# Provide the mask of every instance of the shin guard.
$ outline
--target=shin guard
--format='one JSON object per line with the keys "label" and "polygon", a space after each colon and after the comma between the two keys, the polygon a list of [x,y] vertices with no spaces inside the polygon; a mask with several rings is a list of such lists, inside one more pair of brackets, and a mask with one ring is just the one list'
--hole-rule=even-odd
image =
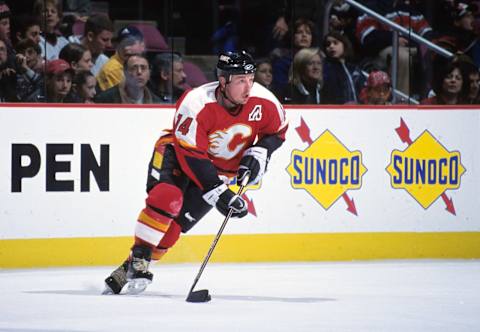
{"label": "shin guard", "polygon": [[136,224],[135,233],[136,242],[142,242],[147,243],[150,247],[155,248],[159,245],[165,233],[167,233],[171,225],[173,220],[179,213],[183,203],[183,199],[181,190],[175,186],[165,183],[160,183],[150,190],[150,191],[146,201],[147,206],[141,211]]}

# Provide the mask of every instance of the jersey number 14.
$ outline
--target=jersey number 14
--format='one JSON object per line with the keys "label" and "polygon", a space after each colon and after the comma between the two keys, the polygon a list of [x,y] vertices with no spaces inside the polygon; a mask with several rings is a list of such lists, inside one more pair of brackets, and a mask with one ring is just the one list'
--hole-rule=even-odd
{"label": "jersey number 14", "polygon": [[177,123],[179,123],[181,124],[177,127],[177,131],[179,131],[182,135],[186,136],[190,128],[191,122],[192,124],[193,119],[192,117],[188,117],[182,122],[181,123],[182,118],[182,116],[183,115],[179,114]]}

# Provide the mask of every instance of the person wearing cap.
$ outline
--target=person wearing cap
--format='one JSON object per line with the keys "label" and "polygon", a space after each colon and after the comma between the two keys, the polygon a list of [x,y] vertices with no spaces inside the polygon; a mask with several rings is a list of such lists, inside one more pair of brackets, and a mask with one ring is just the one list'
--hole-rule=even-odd
{"label": "person wearing cap", "polygon": [[136,27],[128,26],[128,27],[121,29],[118,34],[117,41],[116,52],[105,64],[97,75],[97,79],[100,90],[104,91],[120,83],[124,77],[124,64],[128,57],[137,54],[141,54],[145,52],[145,45],[142,33]]}
{"label": "person wearing cap", "polygon": [[[394,49],[392,42],[393,30],[370,15],[363,13],[358,17],[356,25],[356,37],[360,45],[363,55],[371,58],[372,67],[391,72],[392,60]],[[389,1],[365,0],[363,4],[375,11],[384,17],[428,40],[433,38],[434,32],[429,23],[420,10],[419,4],[413,1],[403,0]],[[420,63],[422,59],[422,54],[419,50],[419,46],[413,39],[406,35],[400,34],[398,38],[397,59],[398,63],[397,82],[397,89],[406,94],[412,93],[413,87],[412,80],[418,77],[414,75],[421,72],[411,68],[413,63]]]}
{"label": "person wearing cap", "polygon": [[288,125],[282,105],[270,91],[254,81],[256,65],[249,53],[243,51],[220,53],[217,64],[218,82],[208,83],[186,92],[177,103],[173,127],[157,141],[148,170],[146,206],[140,213],[136,223],[134,243],[129,258],[105,280],[107,294],[117,294],[121,292],[140,293],[152,281],[153,275],[148,269],[150,262],[159,260],[176,242],[182,232],[186,233],[215,207],[221,213],[238,219],[248,215],[247,202],[226,185],[236,177],[238,183],[256,184],[262,179],[272,153],[282,145]]}
{"label": "person wearing cap", "polygon": [[43,87],[30,96],[26,101],[29,102],[47,102],[54,103],[75,102],[71,98],[70,94],[72,86],[74,71],[68,63],[62,59],[56,59],[47,62],[45,73],[46,87],[46,92],[43,91]]}
{"label": "person wearing cap", "polygon": [[365,88],[361,91],[359,100],[360,99],[361,103],[371,105],[387,105],[391,104],[392,91],[391,80],[389,76],[386,72],[378,70],[373,70],[368,76]]}
{"label": "person wearing cap", "polygon": [[134,104],[154,104],[161,103],[160,98],[150,91],[147,85],[150,79],[151,73],[148,61],[144,55],[140,54],[136,55],[133,55],[127,58],[124,68],[124,78],[120,83],[98,94],[95,98],[95,103],[111,103]]}
{"label": "person wearing cap", "polygon": [[[475,4],[463,2],[455,2],[451,11],[452,23],[444,34],[435,39],[435,43],[453,53],[461,53],[470,56],[476,65],[480,67],[480,45],[478,35],[474,25],[475,21],[475,15],[477,11],[477,7]],[[436,61],[435,56],[432,62]]]}

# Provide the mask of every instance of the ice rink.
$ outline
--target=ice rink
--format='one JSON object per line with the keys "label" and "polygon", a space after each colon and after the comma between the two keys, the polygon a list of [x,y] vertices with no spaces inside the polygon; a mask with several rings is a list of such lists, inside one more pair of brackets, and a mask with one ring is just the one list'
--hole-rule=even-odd
{"label": "ice rink", "polygon": [[23,331],[32,332],[55,331],[198,331],[202,332],[267,331],[480,331],[480,260],[411,260],[405,261],[342,262],[258,264],[208,264],[196,289],[209,288],[213,301],[206,303],[186,303],[185,298],[201,264],[159,265],[153,266],[154,282],[143,294],[135,296],[123,295],[100,295],[103,288],[103,280],[114,267],[7,270],[0,270],[0,331]]}

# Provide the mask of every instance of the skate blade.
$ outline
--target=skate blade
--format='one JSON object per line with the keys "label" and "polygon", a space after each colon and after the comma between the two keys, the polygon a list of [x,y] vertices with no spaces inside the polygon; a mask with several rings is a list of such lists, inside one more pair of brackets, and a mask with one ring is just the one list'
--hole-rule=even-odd
{"label": "skate blade", "polygon": [[144,278],[137,278],[129,281],[126,288],[122,289],[122,294],[125,289],[125,294],[136,295],[142,293],[147,287],[151,282],[151,280]]}
{"label": "skate blade", "polygon": [[101,294],[104,295],[114,295],[114,293],[110,287],[106,285],[105,284],[105,288]]}

